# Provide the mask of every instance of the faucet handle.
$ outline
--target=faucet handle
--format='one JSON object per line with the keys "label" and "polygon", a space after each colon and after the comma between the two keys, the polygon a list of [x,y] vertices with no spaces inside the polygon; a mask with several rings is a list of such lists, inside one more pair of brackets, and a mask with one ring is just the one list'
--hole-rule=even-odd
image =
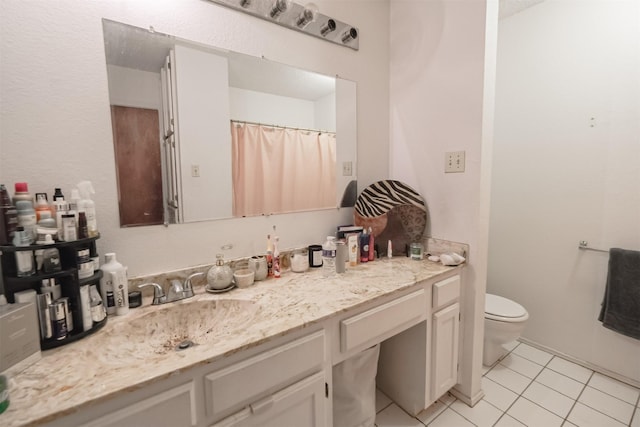
{"label": "faucet handle", "polygon": [[188,276],[186,280],[185,281],[184,288],[184,292],[185,298],[191,297],[194,296],[193,287],[191,282],[193,278],[201,276],[205,276],[203,272],[197,272],[199,273],[194,273]]}
{"label": "faucet handle", "polygon": [[156,305],[163,304],[167,302],[167,298],[162,287],[159,284],[150,282],[152,283],[147,283],[139,285],[138,284],[138,288],[142,288],[151,286],[154,287],[154,296],[153,300],[152,305]]}

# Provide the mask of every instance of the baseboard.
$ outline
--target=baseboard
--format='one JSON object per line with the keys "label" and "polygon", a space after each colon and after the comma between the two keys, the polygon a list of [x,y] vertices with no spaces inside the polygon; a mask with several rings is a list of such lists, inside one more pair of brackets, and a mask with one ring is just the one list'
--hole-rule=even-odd
{"label": "baseboard", "polygon": [[475,406],[484,396],[484,392],[481,390],[476,394],[474,396],[470,397],[463,393],[458,390],[455,387],[449,390],[449,392],[458,399],[464,403],[471,407]]}
{"label": "baseboard", "polygon": [[552,348],[540,344],[525,338],[520,337],[519,341],[531,346],[563,358],[567,360],[617,380],[637,388],[640,388],[640,382],[624,376],[597,365],[593,364],[558,351]]}

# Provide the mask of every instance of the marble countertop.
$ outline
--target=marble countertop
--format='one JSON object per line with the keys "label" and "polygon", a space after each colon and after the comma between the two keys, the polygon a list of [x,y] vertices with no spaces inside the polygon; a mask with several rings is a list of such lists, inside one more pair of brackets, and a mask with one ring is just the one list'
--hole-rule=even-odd
{"label": "marble countertop", "polygon": [[[96,333],[74,343],[44,352],[41,360],[30,366],[10,380],[10,406],[4,414],[0,414],[0,424],[6,427],[38,425],[72,413],[90,405],[145,386],[166,378],[172,373],[215,361],[324,320],[362,305],[407,289],[418,282],[435,277],[459,267],[449,267],[425,260],[419,261],[396,257],[358,265],[333,278],[324,278],[320,269],[311,269],[304,273],[285,272],[281,278],[256,282],[250,287],[219,294],[206,293],[203,286],[195,288],[196,295],[192,298],[159,306],[150,306],[146,299],[142,308],[131,309],[128,315],[110,317],[105,327]],[[186,336],[199,344],[186,351],[174,352],[174,346]],[[212,306],[216,315],[209,315]]]}

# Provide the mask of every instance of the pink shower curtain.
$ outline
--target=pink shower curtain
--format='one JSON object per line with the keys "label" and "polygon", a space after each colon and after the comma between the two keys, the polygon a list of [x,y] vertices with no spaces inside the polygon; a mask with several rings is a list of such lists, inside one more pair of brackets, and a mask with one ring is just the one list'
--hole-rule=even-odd
{"label": "pink shower curtain", "polygon": [[337,207],[336,189],[336,143],[335,134],[322,132],[273,127],[239,122],[231,122],[233,169],[233,208],[234,216],[245,216]]}

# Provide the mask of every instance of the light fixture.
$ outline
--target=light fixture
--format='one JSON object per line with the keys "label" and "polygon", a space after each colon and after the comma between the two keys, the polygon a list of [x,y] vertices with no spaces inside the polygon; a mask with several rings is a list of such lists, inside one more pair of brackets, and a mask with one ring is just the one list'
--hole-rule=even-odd
{"label": "light fixture", "polygon": [[344,44],[348,43],[352,40],[356,39],[358,35],[357,31],[355,28],[351,27],[350,29],[346,31],[342,34],[341,39]]}
{"label": "light fixture", "polygon": [[314,21],[318,14],[318,6],[313,3],[308,3],[298,17],[296,21],[296,26],[301,28]]}
{"label": "light fixture", "polygon": [[[311,36],[319,38],[328,42],[355,50],[359,50],[359,40],[357,28],[349,24],[319,12],[317,5],[313,3],[301,4],[295,2],[300,0],[207,0],[209,1],[235,10]],[[305,1],[316,1],[314,0],[303,0]]]}
{"label": "light fixture", "polygon": [[291,4],[291,0],[275,0],[270,12],[269,15],[271,18],[276,19],[284,12],[289,8]]}
{"label": "light fixture", "polygon": [[332,19],[328,19],[328,20],[320,29],[320,34],[324,37],[325,37],[330,33],[336,30],[336,22]]}

